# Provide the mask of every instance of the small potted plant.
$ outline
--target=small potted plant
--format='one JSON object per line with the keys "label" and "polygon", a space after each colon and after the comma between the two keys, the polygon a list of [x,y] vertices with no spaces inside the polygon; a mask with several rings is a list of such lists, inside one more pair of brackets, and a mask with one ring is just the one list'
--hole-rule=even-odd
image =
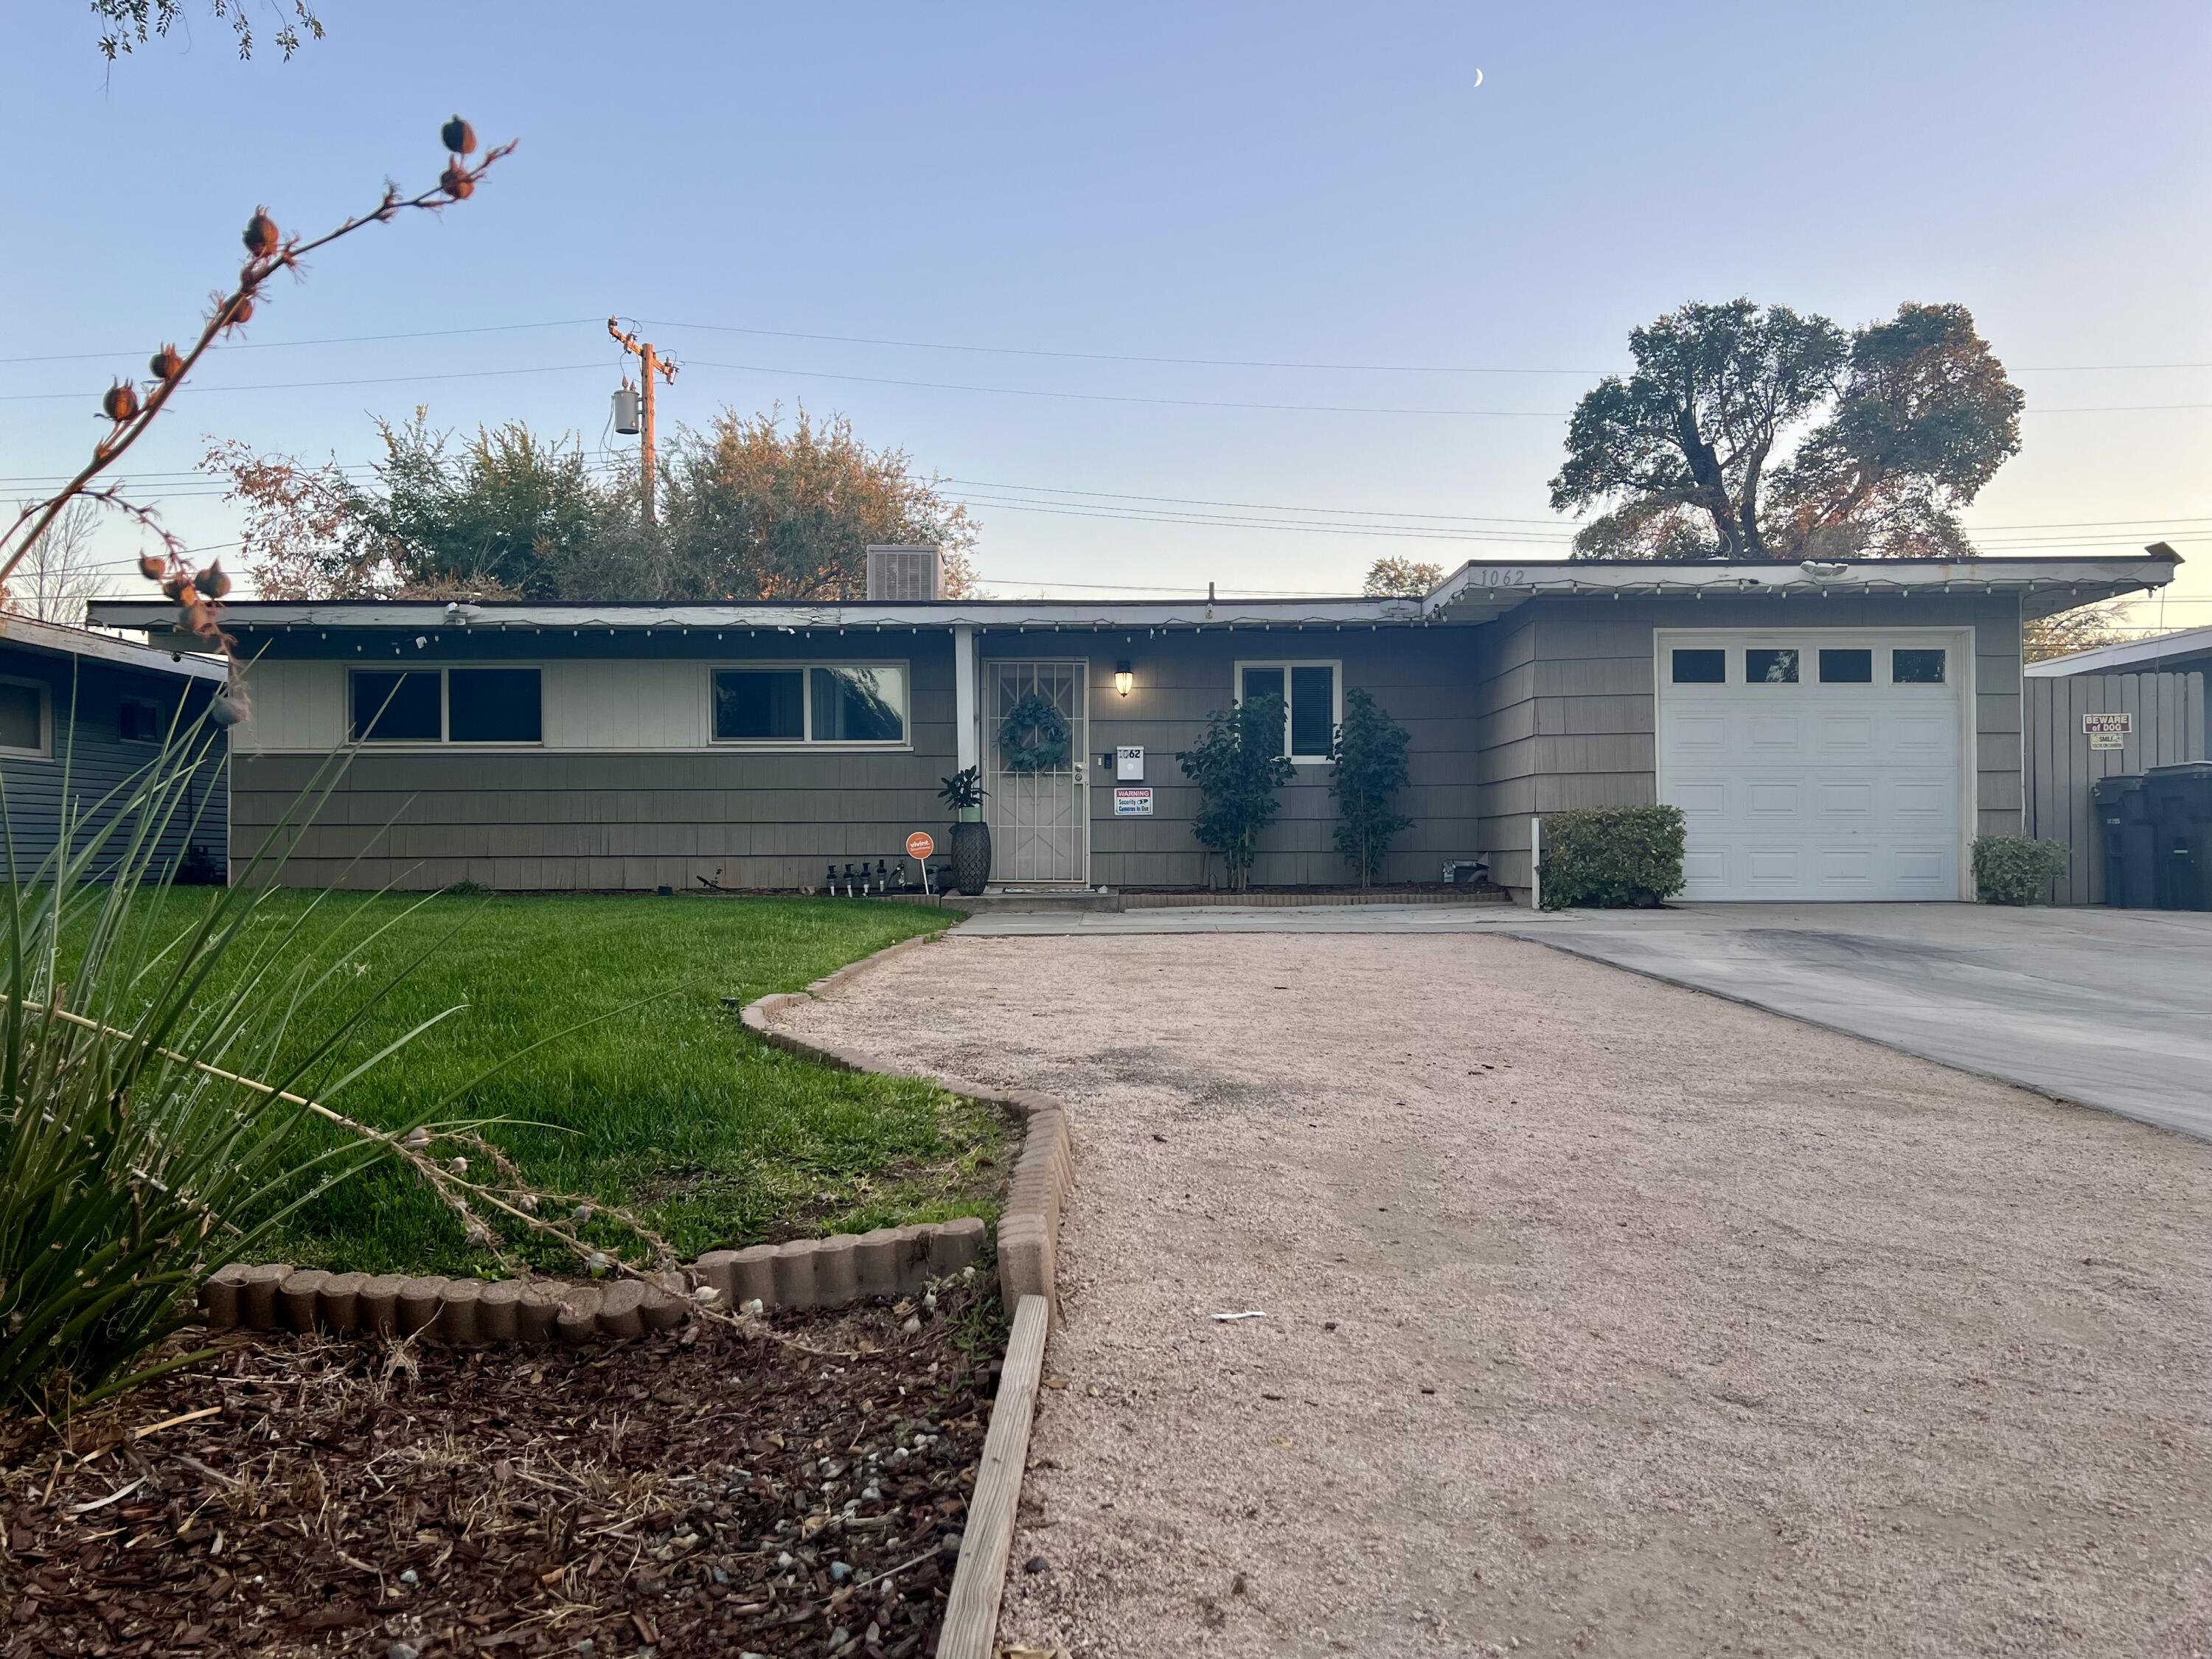
{"label": "small potted plant", "polygon": [[979,766],[971,765],[943,780],[939,797],[955,811],[956,819],[949,832],[954,887],[963,896],[981,895],[987,886],[992,864],[992,842],[988,825],[982,821],[982,803],[987,792],[981,787]]}

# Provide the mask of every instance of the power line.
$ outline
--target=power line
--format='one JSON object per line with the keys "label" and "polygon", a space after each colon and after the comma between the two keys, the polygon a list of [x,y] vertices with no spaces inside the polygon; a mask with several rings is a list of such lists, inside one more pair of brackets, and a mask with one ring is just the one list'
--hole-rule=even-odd
{"label": "power line", "polygon": [[[329,345],[374,343],[539,330],[595,323],[598,318],[556,319],[535,323],[508,324],[336,337],[288,341],[225,341],[215,349],[220,353],[253,350],[288,349]],[[81,352],[0,358],[0,365],[106,360],[138,356],[139,352],[134,351]]]}
{"label": "power line", "polygon": [[[1026,398],[1152,406],[1457,418],[1509,418],[1566,419],[1571,411],[1318,404],[1231,399],[1210,399],[1015,387],[875,376],[694,359],[684,366],[792,378]],[[432,372],[401,375],[224,385],[191,384],[187,392],[227,393],[441,381],[585,371],[607,372],[605,362],[495,369]],[[2212,409],[2212,402],[2027,408],[2026,415],[2061,415],[2172,411]],[[97,400],[97,392],[0,394],[0,402]]]}
{"label": "power line", "polygon": [[[1264,359],[1091,351],[939,342],[774,329],[720,324],[640,319],[651,325],[763,337],[969,354],[1158,365],[1242,368],[1310,371],[1453,374],[1600,376],[1618,371],[1600,368],[1339,362],[1322,360]],[[219,347],[220,351],[285,349],[531,331],[594,325],[601,319],[595,316],[538,321],[319,337],[289,341],[232,341]],[[2148,372],[2212,369],[2212,362],[2038,365],[2014,367],[2015,373]],[[137,349],[103,352],[86,351],[0,358],[0,365],[136,357]]]}
{"label": "power line", "polygon": [[[400,375],[293,381],[289,382],[212,385],[191,381],[181,390],[186,393],[233,392],[338,387],[505,377],[591,370],[606,374],[610,366],[603,362],[592,363],[463,371],[428,372]],[[21,393],[0,394],[0,401],[15,402],[96,399],[99,394],[79,392]]]}

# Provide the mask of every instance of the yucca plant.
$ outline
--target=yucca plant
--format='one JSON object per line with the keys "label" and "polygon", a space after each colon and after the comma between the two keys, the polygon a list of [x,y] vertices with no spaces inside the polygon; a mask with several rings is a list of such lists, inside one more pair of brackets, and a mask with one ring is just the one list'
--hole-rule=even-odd
{"label": "yucca plant", "polygon": [[[194,1288],[213,1266],[242,1258],[303,1204],[381,1154],[410,1157],[401,1139],[419,1126],[383,1131],[350,1122],[325,1103],[444,1015],[439,1014],[333,1078],[334,1060],[362,1018],[416,963],[380,988],[343,987],[350,1015],[329,1018],[343,953],[307,934],[317,905],[277,926],[260,903],[298,826],[310,821],[346,756],[335,756],[233,886],[204,891],[206,903],[180,927],[166,897],[222,754],[213,720],[175,726],[155,757],[102,799],[64,811],[54,850],[27,873],[16,869],[12,831],[6,834],[6,956],[0,995],[0,1402],[90,1401],[151,1374],[131,1364],[191,1317]],[[295,1091],[313,1073],[321,1085],[313,1102]],[[313,1036],[297,1030],[312,1012]]]}

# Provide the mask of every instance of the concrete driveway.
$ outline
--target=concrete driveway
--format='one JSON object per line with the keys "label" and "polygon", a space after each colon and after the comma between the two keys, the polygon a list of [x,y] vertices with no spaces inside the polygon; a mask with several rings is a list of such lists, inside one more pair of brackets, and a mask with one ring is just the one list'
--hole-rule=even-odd
{"label": "concrete driveway", "polygon": [[1521,912],[1520,935],[1627,969],[1852,1033],[1958,1067],[2212,1139],[2212,915],[2081,908],[2013,909],[1972,905],[1731,905],[1686,906],[1653,912],[1583,912],[1532,920]]}
{"label": "concrete driveway", "polygon": [[1542,913],[1483,905],[1161,909],[1076,915],[1006,913],[973,918],[962,933],[999,936],[1300,933],[1417,934],[1504,933],[1882,1042],[1905,1051],[2065,1098],[2212,1139],[2212,915],[2082,908],[2008,908],[1960,904],[1827,904],[1682,905],[1656,911]]}

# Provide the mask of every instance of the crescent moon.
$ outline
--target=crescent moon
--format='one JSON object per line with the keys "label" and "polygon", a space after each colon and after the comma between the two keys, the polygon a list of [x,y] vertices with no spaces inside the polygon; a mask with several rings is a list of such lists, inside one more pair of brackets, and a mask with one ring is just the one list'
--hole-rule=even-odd
{"label": "crescent moon", "polygon": [[1476,79],[1474,84],[1478,88],[1483,84],[1484,76],[1482,70],[1479,67],[1476,71]]}

